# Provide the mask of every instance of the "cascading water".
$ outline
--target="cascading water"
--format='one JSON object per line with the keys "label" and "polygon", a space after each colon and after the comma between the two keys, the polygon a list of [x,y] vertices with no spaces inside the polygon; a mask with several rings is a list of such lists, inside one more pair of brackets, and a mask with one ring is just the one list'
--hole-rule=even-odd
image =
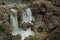
{"label": "cascading water", "polygon": [[[22,29],[18,27],[18,23],[17,14],[17,10],[13,9],[11,9],[11,16],[10,17],[11,23],[13,27],[12,35],[15,35],[20,34],[22,38],[21,40],[24,40],[24,38],[30,36],[28,35],[32,35],[33,37],[34,33],[35,32],[31,31],[31,28],[29,28],[25,31]],[[23,22],[30,23],[31,23],[32,19],[33,20],[32,16],[31,11],[28,7],[28,10],[27,8],[25,12],[24,10],[23,17]]]}
{"label": "cascading water", "polygon": [[15,9],[11,9],[11,14],[10,18],[12,26],[13,26],[13,30],[12,34],[15,35],[19,32],[18,24],[17,15],[17,11]]}
{"label": "cascading water", "polygon": [[32,15],[32,12],[30,8],[25,8],[23,12],[23,19],[22,23],[25,22],[25,23],[29,23],[34,24],[31,22],[35,20],[34,19]]}

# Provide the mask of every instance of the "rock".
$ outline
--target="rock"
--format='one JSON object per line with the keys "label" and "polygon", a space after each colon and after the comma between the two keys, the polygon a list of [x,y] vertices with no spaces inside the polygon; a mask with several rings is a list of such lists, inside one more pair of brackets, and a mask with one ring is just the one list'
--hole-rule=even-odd
{"label": "rock", "polygon": [[30,36],[28,37],[27,37],[23,40],[43,40],[41,39],[36,36]]}
{"label": "rock", "polygon": [[[0,5],[0,8],[1,10],[0,10],[0,22],[1,22],[1,24],[4,24],[5,27],[4,28],[5,28],[5,31],[4,32],[2,32],[2,34],[0,34],[0,36],[2,37],[2,40],[11,40],[11,37],[12,36],[11,33],[12,32],[10,28],[10,22],[9,22],[10,10],[9,7],[3,5]],[[3,35],[3,36],[1,36],[1,35]],[[4,37],[5,34],[5,37]]]}
{"label": "rock", "polygon": [[21,40],[21,38],[20,34],[17,35],[12,37],[12,40]]}
{"label": "rock", "polygon": [[43,32],[39,34],[38,35],[26,37],[25,40],[43,40],[48,37],[48,33],[47,32]]}
{"label": "rock", "polygon": [[46,13],[46,15],[44,16],[44,20],[49,30],[49,31],[53,29],[59,25],[59,20],[58,15],[55,15],[51,12],[50,12]]}
{"label": "rock", "polygon": [[[30,3],[32,4],[28,6],[32,9],[32,13],[33,15],[38,14],[44,14],[46,11],[45,7],[47,6],[43,3],[43,0],[41,1],[42,0],[38,1],[34,1],[33,3]],[[33,5],[34,5],[34,6],[33,7]]]}
{"label": "rock", "polygon": [[23,16],[22,15],[23,10],[22,6],[18,5],[16,5],[15,8],[17,10],[18,16],[19,17]]}
{"label": "rock", "polygon": [[3,0],[0,0],[0,5],[3,5]]}
{"label": "rock", "polygon": [[18,21],[19,26],[20,26],[22,19],[22,17],[23,7],[19,5],[17,5],[14,7],[17,11]]}
{"label": "rock", "polygon": [[6,6],[0,5],[0,10],[1,8],[0,13],[0,18],[2,22],[3,24],[4,22],[4,24],[8,22],[8,24],[5,25],[9,25],[9,20],[10,11],[8,7]]}
{"label": "rock", "polygon": [[3,32],[1,32],[0,35],[0,40],[11,40],[12,38],[11,39],[12,35],[11,34],[7,34]]}
{"label": "rock", "polygon": [[33,25],[30,24],[28,23],[21,23],[20,26],[20,28],[24,29],[22,30],[26,30]]}
{"label": "rock", "polygon": [[52,2],[55,6],[60,7],[60,0],[52,0]]}
{"label": "rock", "polygon": [[44,23],[44,22],[37,23],[36,21],[36,24],[34,24],[33,28],[36,34],[40,34],[42,32],[46,32],[48,30],[45,24]]}
{"label": "rock", "polygon": [[6,36],[5,33],[0,33],[0,40],[6,40]]}
{"label": "rock", "polygon": [[41,32],[41,33],[36,35],[37,37],[42,39],[43,40],[49,36],[50,35],[46,32]]}
{"label": "rock", "polygon": [[54,25],[51,23],[50,18],[53,14],[52,12],[47,12],[45,16],[44,14],[44,21],[48,28],[50,29],[54,28]]}
{"label": "rock", "polygon": [[[10,24],[9,19],[10,21],[9,17],[10,15],[10,11],[9,7],[1,5],[0,6],[0,10],[1,8],[0,13],[0,20],[2,24],[6,25],[6,31],[7,29],[10,30]],[[9,30],[8,32],[10,32]]]}
{"label": "rock", "polygon": [[33,28],[36,34],[40,34],[39,33],[47,31],[47,27],[45,23],[43,21],[43,16],[41,14],[39,15],[40,14],[36,15],[36,20],[33,26]]}
{"label": "rock", "polygon": [[50,19],[51,21],[54,25],[54,26],[58,26],[59,24],[59,20],[57,16],[54,15],[50,17],[52,18]]}
{"label": "rock", "polygon": [[46,8],[48,12],[52,12],[52,13],[60,15],[60,8],[55,6],[51,4],[48,4],[44,3],[46,4]]}

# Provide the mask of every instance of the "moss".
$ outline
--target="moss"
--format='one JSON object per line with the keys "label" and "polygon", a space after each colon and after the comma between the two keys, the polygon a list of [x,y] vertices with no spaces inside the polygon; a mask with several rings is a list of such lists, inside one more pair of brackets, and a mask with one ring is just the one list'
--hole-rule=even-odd
{"label": "moss", "polygon": [[5,25],[4,24],[0,24],[0,32],[4,32],[5,30]]}
{"label": "moss", "polygon": [[41,40],[35,36],[34,36],[29,39],[31,40]]}
{"label": "moss", "polygon": [[49,0],[47,1],[51,1],[53,0]]}
{"label": "moss", "polygon": [[22,0],[22,2],[26,2],[28,0]]}
{"label": "moss", "polygon": [[31,1],[32,0],[22,0],[23,3],[27,3]]}
{"label": "moss", "polygon": [[38,36],[30,36],[24,40],[41,40],[43,39],[36,37]]}

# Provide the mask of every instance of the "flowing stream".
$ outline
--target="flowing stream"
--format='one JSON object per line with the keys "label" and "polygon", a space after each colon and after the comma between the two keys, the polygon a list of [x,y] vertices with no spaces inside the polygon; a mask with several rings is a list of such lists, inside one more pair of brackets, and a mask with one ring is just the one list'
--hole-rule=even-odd
{"label": "flowing stream", "polygon": [[[11,23],[13,28],[12,35],[15,35],[20,34],[22,38],[21,40],[24,40],[24,38],[30,36],[28,35],[32,35],[33,37],[34,33],[35,32],[31,31],[31,28],[28,28],[25,32],[23,29],[19,28],[18,24],[17,11],[18,10],[12,9],[11,8],[11,13],[10,17]],[[32,13],[30,9],[31,8],[27,8],[27,10],[26,8],[24,12],[23,10],[23,17],[22,15],[23,19],[22,24],[23,22],[30,23],[32,24],[31,20],[32,21],[33,20]]]}

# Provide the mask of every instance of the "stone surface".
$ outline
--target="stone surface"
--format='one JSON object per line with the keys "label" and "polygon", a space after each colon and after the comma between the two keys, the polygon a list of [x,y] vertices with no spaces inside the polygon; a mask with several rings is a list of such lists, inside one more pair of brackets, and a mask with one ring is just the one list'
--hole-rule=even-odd
{"label": "stone surface", "polygon": [[24,29],[22,30],[26,30],[33,25],[30,24],[28,23],[21,23],[20,26],[20,28]]}
{"label": "stone surface", "polygon": [[[17,11],[18,15],[18,18],[19,28],[22,28],[24,30],[28,29],[30,26],[33,32],[34,30],[36,37],[36,39],[41,40],[45,40],[43,39],[48,40],[54,40],[55,37],[57,38],[55,39],[58,40],[60,39],[58,38],[57,37],[59,37],[60,33],[59,35],[60,32],[56,32],[59,31],[60,31],[59,28],[60,30],[60,8],[58,8],[58,7],[53,5],[51,2],[42,0],[36,0],[30,3],[29,1],[30,6],[29,4],[28,7],[30,7],[32,11],[32,13],[35,19],[34,24],[32,25],[28,23],[21,23],[22,19],[21,15],[22,17],[22,12],[23,8],[19,5],[17,5],[14,7]],[[20,40],[21,38],[21,36],[19,35],[14,36],[11,34],[12,30],[12,28],[10,22],[10,16],[9,18],[10,14],[10,8],[6,6],[0,5],[0,10],[1,8],[0,13],[0,23],[5,24],[6,25],[5,29],[6,27],[5,31],[0,33],[0,40],[6,40],[4,39],[9,40]],[[34,40],[30,38],[32,37],[28,37],[28,38],[24,40]],[[57,4],[60,5],[58,3],[60,2],[56,2],[56,6]],[[53,36],[54,34],[55,36]],[[55,3],[55,0],[54,1]],[[57,1],[58,1],[59,0],[57,0]],[[0,2],[1,2],[1,1],[0,0]],[[53,37],[54,37],[54,38],[53,39]]]}
{"label": "stone surface", "polygon": [[60,0],[52,0],[52,2],[55,6],[60,7]]}
{"label": "stone surface", "polygon": [[12,37],[12,40],[21,40],[21,35],[19,34],[17,35]]}

